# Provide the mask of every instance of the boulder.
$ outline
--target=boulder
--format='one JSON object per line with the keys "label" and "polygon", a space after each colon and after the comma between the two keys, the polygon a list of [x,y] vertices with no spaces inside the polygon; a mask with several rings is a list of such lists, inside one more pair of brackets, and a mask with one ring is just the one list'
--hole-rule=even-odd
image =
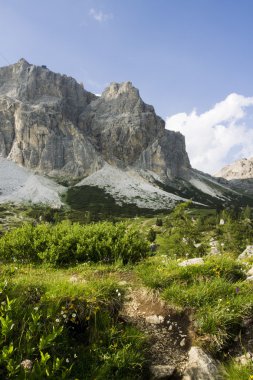
{"label": "boulder", "polygon": [[201,258],[191,258],[193,259],[189,259],[182,262],[178,264],[179,266],[183,267],[193,265],[202,265],[204,264],[204,260]]}
{"label": "boulder", "polygon": [[239,261],[241,259],[250,258],[248,257],[253,257],[253,245],[248,245],[246,248],[238,257]]}
{"label": "boulder", "polygon": [[165,380],[170,379],[170,378],[173,374],[175,371],[175,367],[174,367],[170,365],[154,365],[150,367],[150,370],[151,380]]}
{"label": "boulder", "polygon": [[201,348],[193,346],[189,352],[189,357],[183,376],[182,380],[217,380],[221,379],[219,372],[217,363],[209,355],[204,352]]}

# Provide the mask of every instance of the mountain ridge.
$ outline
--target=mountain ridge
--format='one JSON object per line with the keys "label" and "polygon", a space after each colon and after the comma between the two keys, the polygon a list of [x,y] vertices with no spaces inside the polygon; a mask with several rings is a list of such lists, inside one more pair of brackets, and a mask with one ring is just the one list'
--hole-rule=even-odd
{"label": "mountain ridge", "polygon": [[[154,107],[145,103],[139,95],[139,90],[134,87],[131,82],[111,83],[99,97],[87,91],[73,78],[52,72],[45,66],[30,65],[26,60],[22,59],[15,64],[0,68],[0,156],[30,170],[34,173],[62,182],[89,183],[90,186],[98,186],[113,195],[120,204],[121,198],[139,205],[141,196],[150,207],[156,208],[154,202],[167,208],[173,208],[176,202],[190,198],[199,203],[226,202],[233,198],[235,193],[230,187],[220,183],[213,178],[192,168],[185,147],[185,137],[179,133],[165,129],[165,122],[154,112]],[[126,193],[117,185],[120,180],[126,183],[127,189]],[[103,172],[104,183],[98,181],[92,182],[92,178],[97,178]],[[108,180],[108,175],[113,177],[112,181]],[[241,196],[237,192],[236,198]],[[124,181],[124,176],[129,179]]]}

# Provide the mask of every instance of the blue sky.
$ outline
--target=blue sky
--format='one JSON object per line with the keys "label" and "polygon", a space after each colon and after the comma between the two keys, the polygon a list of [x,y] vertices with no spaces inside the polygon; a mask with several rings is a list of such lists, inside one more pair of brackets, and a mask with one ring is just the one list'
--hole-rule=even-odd
{"label": "blue sky", "polygon": [[[178,122],[172,126],[173,116],[183,113],[192,120],[193,111],[199,117],[213,109],[217,103],[224,102],[231,93],[239,94],[247,99],[253,97],[253,0],[247,0],[66,0],[45,0],[41,1],[23,0],[0,0],[0,66],[15,62],[22,57],[35,64],[46,64],[51,70],[69,75],[84,83],[86,89],[95,93],[101,93],[108,83],[130,80],[139,90],[144,101],[153,105],[157,113],[165,119],[169,118],[169,128],[184,131],[186,125]],[[253,143],[245,148],[243,141],[236,145],[234,139],[221,158],[213,165],[209,162],[209,166],[195,160],[200,169],[212,172],[220,165],[244,155],[253,155]],[[242,114],[240,118],[233,114],[227,120],[215,120],[231,130],[231,121],[251,134],[253,126],[252,122],[253,114],[251,101],[244,101],[237,99],[241,106]],[[194,161],[194,153],[188,141],[197,137],[188,132],[187,143],[190,156]],[[245,141],[252,137],[245,132]],[[217,129],[217,124],[208,127]],[[192,123],[186,123],[190,129]]]}

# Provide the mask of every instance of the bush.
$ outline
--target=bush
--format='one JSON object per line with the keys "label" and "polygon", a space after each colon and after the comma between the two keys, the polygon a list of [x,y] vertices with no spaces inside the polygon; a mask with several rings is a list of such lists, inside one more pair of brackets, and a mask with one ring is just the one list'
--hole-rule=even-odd
{"label": "bush", "polygon": [[55,265],[63,265],[87,262],[86,261],[111,263],[120,260],[125,264],[135,262],[146,256],[148,252],[148,244],[138,231],[127,227],[124,223],[114,224],[106,222],[82,226],[76,223],[72,224],[66,221],[55,225],[51,225],[43,223],[35,227],[28,224],[7,233],[0,238],[0,258],[8,262],[46,262]]}
{"label": "bush", "polygon": [[159,227],[163,226],[163,220],[161,218],[157,218],[156,221],[156,226],[160,226]]}
{"label": "bush", "polygon": [[151,228],[148,233],[147,237],[148,241],[152,243],[153,242],[156,240],[156,232],[155,230]]}

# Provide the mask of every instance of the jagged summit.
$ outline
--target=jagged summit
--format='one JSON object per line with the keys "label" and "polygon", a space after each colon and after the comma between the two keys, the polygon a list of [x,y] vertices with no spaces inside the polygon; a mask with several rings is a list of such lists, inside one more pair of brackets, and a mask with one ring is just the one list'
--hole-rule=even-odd
{"label": "jagged summit", "polygon": [[125,82],[119,83],[113,82],[106,88],[102,94],[103,97],[108,98],[115,98],[121,95],[125,94],[135,96],[138,98],[140,97],[139,92],[139,90],[134,87],[130,81]]}

